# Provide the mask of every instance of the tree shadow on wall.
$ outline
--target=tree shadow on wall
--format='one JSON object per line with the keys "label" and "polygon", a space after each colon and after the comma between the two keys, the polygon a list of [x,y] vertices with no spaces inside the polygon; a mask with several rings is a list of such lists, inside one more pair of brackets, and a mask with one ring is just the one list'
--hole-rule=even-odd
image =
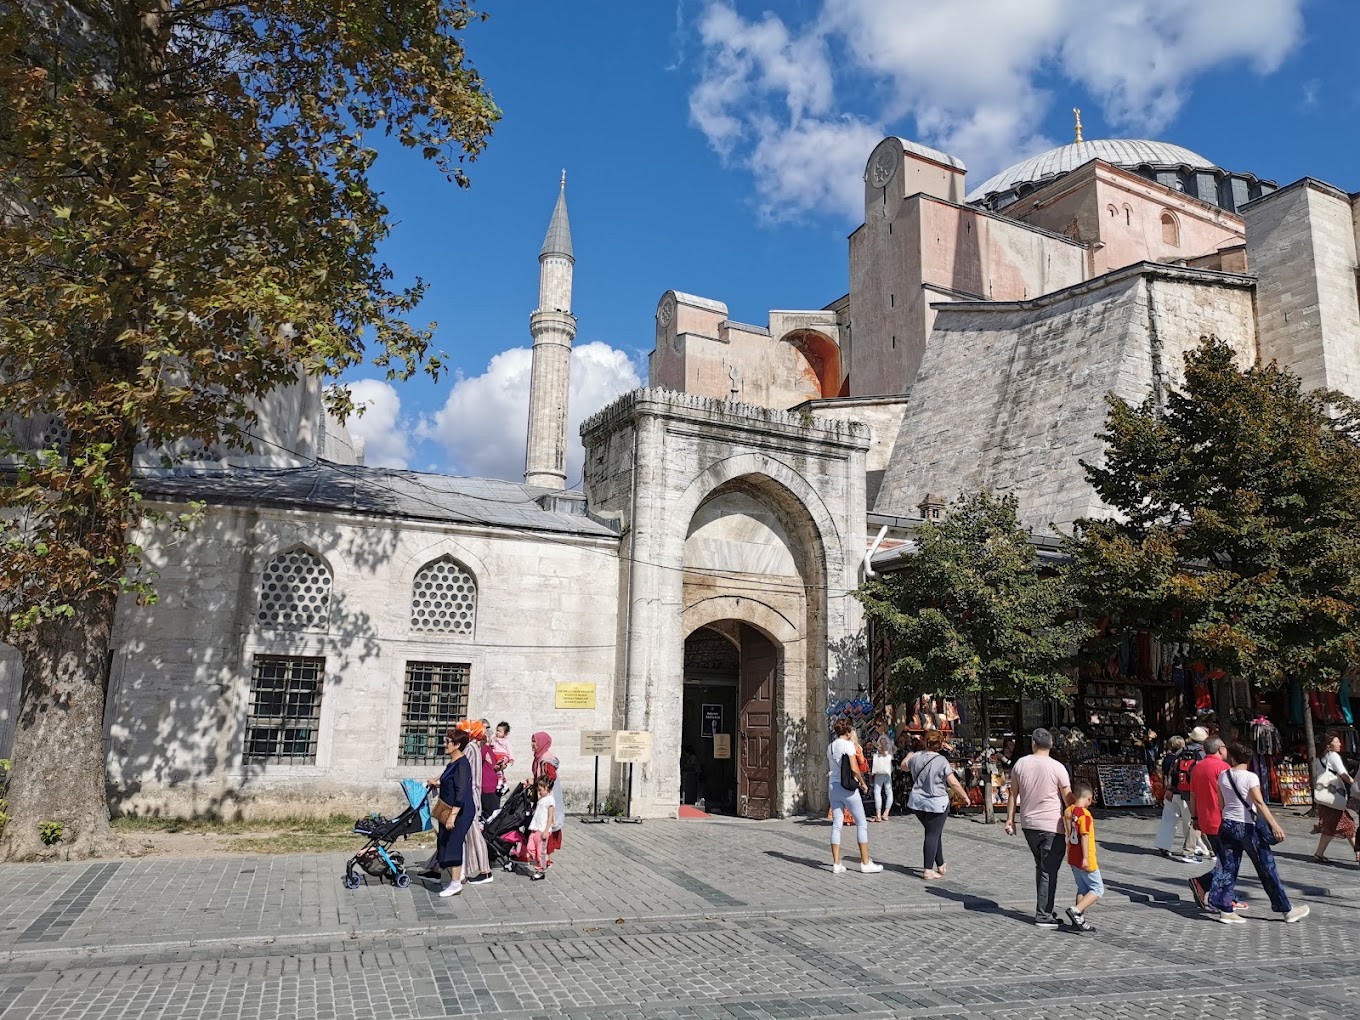
{"label": "tree shadow on wall", "polygon": [[[198,816],[233,820],[246,814],[256,797],[256,786],[272,766],[246,757],[246,720],[251,708],[252,659],[257,655],[325,656],[317,730],[326,725],[328,709],[351,669],[380,657],[383,635],[355,595],[330,584],[328,624],[324,630],[268,627],[259,618],[261,576],[257,566],[288,547],[315,549],[332,562],[371,570],[390,560],[397,548],[398,530],[387,523],[339,528],[332,522],[313,523],[224,507],[210,507],[201,521],[181,535],[159,525],[144,543],[146,564],[156,576],[157,603],[142,607],[125,598],[119,605],[105,723],[109,798],[115,814],[158,816],[165,812],[146,803],[163,792]],[[306,733],[293,733],[302,744],[308,741]]]}

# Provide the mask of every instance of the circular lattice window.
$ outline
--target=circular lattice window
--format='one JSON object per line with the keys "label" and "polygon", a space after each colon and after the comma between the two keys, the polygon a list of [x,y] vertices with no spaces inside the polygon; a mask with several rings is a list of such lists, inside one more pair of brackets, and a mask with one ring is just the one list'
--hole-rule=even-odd
{"label": "circular lattice window", "polygon": [[475,579],[455,561],[446,558],[427,564],[417,573],[413,583],[411,624],[413,629],[459,634],[472,634],[474,626],[477,593]]}
{"label": "circular lattice window", "polygon": [[261,595],[257,619],[266,625],[285,628],[323,630],[328,627],[331,598],[332,580],[329,570],[319,557],[303,549],[297,549],[278,554],[265,568],[261,584]]}
{"label": "circular lattice window", "polygon": [[55,450],[61,454],[65,454],[69,445],[70,437],[70,432],[59,417],[54,416],[48,420],[39,437],[39,447],[44,450]]}

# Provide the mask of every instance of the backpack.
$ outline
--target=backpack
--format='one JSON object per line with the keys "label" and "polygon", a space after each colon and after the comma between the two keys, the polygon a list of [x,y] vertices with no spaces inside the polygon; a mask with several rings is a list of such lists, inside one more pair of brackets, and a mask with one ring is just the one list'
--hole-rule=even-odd
{"label": "backpack", "polygon": [[1171,779],[1171,787],[1174,793],[1188,793],[1190,789],[1190,783],[1191,773],[1196,763],[1204,758],[1202,750],[1187,748],[1178,753],[1173,763],[1173,769]]}

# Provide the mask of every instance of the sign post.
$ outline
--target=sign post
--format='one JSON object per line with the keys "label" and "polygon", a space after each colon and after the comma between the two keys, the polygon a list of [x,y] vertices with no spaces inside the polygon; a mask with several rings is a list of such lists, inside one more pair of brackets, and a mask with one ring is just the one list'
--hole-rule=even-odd
{"label": "sign post", "polygon": [[600,814],[599,795],[599,759],[601,755],[612,756],[615,749],[616,731],[580,731],[580,753],[584,756],[593,756],[595,760],[594,765],[594,793],[591,814],[581,817],[581,822],[594,824],[606,822],[607,818]]}
{"label": "sign post", "polygon": [[620,730],[615,733],[614,761],[621,763],[626,762],[629,767],[626,816],[614,819],[616,822],[638,824],[643,820],[632,815],[631,801],[633,789],[633,767],[636,762],[646,763],[650,761],[652,745],[652,734],[648,731],[632,731]]}

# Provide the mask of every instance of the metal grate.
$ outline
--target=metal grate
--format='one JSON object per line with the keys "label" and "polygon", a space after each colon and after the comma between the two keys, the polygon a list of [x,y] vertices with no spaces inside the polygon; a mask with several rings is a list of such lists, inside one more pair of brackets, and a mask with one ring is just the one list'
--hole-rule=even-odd
{"label": "metal grate", "polygon": [[424,566],[416,575],[413,582],[411,623],[414,630],[429,630],[472,635],[474,627],[477,591],[476,582],[466,570],[450,558],[444,557]]}
{"label": "metal grate", "polygon": [[253,663],[250,709],[246,722],[245,761],[258,763],[313,764],[316,758],[324,675],[324,657],[295,658],[272,656],[255,656]]}
{"label": "metal grate", "polygon": [[280,628],[324,631],[328,630],[332,581],[329,569],[321,559],[306,549],[298,548],[278,554],[266,566],[262,577],[257,620],[261,623]]}
{"label": "metal grate", "polygon": [[408,662],[406,668],[399,758],[401,763],[437,763],[443,759],[443,735],[447,729],[465,717],[467,708],[467,691],[471,665],[462,663]]}

